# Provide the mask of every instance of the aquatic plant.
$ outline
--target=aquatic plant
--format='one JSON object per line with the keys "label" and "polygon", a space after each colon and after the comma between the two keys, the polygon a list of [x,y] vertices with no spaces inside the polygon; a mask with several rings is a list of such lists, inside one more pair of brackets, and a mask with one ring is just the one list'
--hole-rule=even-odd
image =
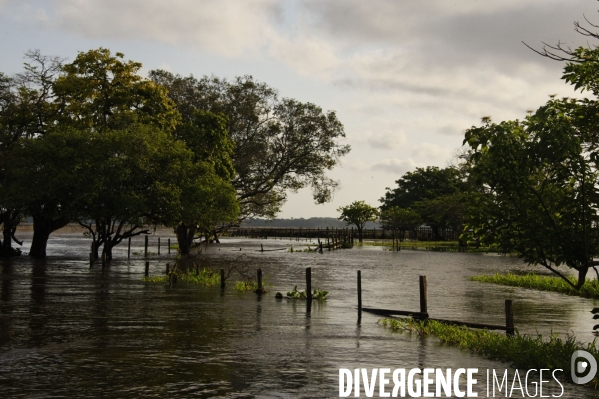
{"label": "aquatic plant", "polygon": [[[569,379],[571,375],[571,356],[577,350],[586,350],[599,361],[599,353],[594,342],[585,344],[577,341],[575,336],[571,335],[562,338],[555,334],[550,334],[549,338],[545,339],[540,335],[521,335],[516,331],[515,336],[508,336],[503,333],[494,332],[487,330],[472,329],[461,326],[449,325],[434,320],[422,321],[409,318],[381,319],[378,323],[397,331],[406,331],[423,336],[431,335],[436,337],[446,344],[466,349],[491,359],[510,362],[512,367],[524,369],[540,368],[553,369],[562,369]],[[590,384],[596,389],[599,385],[599,379],[595,378]]]}
{"label": "aquatic plant", "polygon": [[[587,298],[599,298],[599,281],[587,279],[580,290],[576,290],[562,279],[558,277],[540,275],[532,273],[521,275],[513,273],[502,274],[496,273],[492,275],[471,276],[468,280],[502,285],[526,288],[534,289],[538,290],[556,292],[574,296],[579,296]],[[577,280],[573,277],[569,277],[570,281],[575,284]]]}
{"label": "aquatic plant", "polygon": [[176,270],[164,275],[148,277],[143,277],[141,281],[152,283],[160,283],[169,284],[171,274],[173,275],[178,283],[187,283],[206,286],[211,286],[220,284],[220,275],[207,268],[205,268],[194,272],[184,273]]}
{"label": "aquatic plant", "polygon": [[246,281],[239,281],[235,282],[233,289],[240,292],[252,291],[256,291],[258,289],[258,285],[256,281],[254,280],[250,280]]}
{"label": "aquatic plant", "polygon": [[[307,294],[306,290],[300,291],[297,290],[297,284],[292,291],[288,292],[287,292],[286,296],[289,298],[294,299],[307,299]],[[312,299],[317,300],[325,300],[328,293],[328,291],[322,290],[314,289],[312,295]]]}

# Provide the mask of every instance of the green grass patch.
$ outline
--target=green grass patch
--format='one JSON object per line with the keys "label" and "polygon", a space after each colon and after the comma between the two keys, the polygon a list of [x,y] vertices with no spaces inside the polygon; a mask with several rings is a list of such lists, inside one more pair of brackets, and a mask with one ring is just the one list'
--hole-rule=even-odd
{"label": "green grass patch", "polygon": [[[215,273],[209,269],[205,268],[200,270],[197,274],[194,272],[185,273],[179,272],[172,272],[175,274],[177,283],[186,283],[207,286],[220,285],[220,274]],[[148,277],[143,277],[141,281],[152,283],[156,283],[169,284],[169,275],[165,275]]]}
{"label": "green grass patch", "polygon": [[255,291],[259,288],[258,287],[257,281],[237,281],[234,285],[233,289],[240,292],[251,291]]}
{"label": "green grass patch", "polygon": [[[585,344],[577,341],[573,335],[567,335],[565,339],[553,334],[546,340],[542,336],[520,335],[517,331],[515,336],[511,337],[504,334],[486,330],[470,329],[465,327],[448,325],[435,321],[420,321],[409,319],[380,319],[379,323],[394,330],[413,332],[423,336],[434,336],[446,344],[466,349],[491,359],[505,361],[511,363],[512,367],[523,369],[541,368],[554,369],[562,369],[569,380],[571,376],[571,356],[577,350],[584,350],[592,354],[599,362],[599,354],[594,342]],[[599,380],[597,377],[589,384],[596,389],[599,385]]]}
{"label": "green grass patch", "polygon": [[[504,274],[496,273],[492,275],[471,276],[468,280],[502,285],[526,288],[534,289],[538,290],[556,292],[574,296],[579,296],[587,298],[599,298],[599,281],[587,279],[585,283],[578,292],[559,277],[549,276],[545,276],[532,273],[522,275],[511,273]],[[569,276],[569,280],[576,285],[576,278]]]}

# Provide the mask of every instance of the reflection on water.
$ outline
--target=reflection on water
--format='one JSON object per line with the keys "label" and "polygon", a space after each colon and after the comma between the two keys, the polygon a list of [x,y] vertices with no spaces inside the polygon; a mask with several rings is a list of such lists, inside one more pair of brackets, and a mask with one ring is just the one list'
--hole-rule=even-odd
{"label": "reflection on water", "polygon": [[[376,324],[378,317],[364,313],[360,321],[357,316],[356,271],[362,270],[363,306],[419,310],[418,275],[426,275],[429,286],[429,313],[435,317],[504,324],[504,299],[514,300],[515,322],[521,333],[575,332],[579,339],[590,341],[593,322],[588,311],[595,305],[593,300],[467,281],[469,275],[524,268],[517,259],[490,255],[415,251],[389,252],[374,247],[319,253],[258,252],[261,243],[267,248],[281,247],[286,241],[230,239],[212,247],[201,262],[215,269],[229,266],[239,255],[240,246],[254,268],[261,267],[271,290],[264,296],[234,292],[230,281],[228,288],[176,285],[172,287],[141,283],[145,262],[139,257],[126,262],[126,247],[115,249],[115,261],[105,270],[87,263],[88,242],[77,235],[54,236],[49,247],[50,258],[43,262],[23,258],[0,261],[0,397],[190,397],[338,397],[338,368],[479,368],[482,377],[486,369],[505,369],[509,365],[490,361],[455,348],[445,347],[433,338],[420,338],[407,333],[393,333]],[[296,285],[303,290],[306,267],[312,267],[312,287],[330,291],[327,302],[276,300],[273,293],[289,291]],[[568,383],[564,397],[585,397],[589,392]],[[150,274],[163,274],[166,258],[151,260]],[[132,252],[143,251],[143,238],[133,242]],[[478,390],[484,396],[484,384]]]}

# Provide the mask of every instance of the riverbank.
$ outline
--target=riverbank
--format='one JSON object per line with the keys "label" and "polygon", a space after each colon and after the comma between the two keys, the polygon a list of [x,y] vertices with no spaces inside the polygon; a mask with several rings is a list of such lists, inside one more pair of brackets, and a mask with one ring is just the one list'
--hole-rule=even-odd
{"label": "riverbank", "polygon": [[[468,277],[470,281],[476,281],[486,283],[525,288],[533,289],[543,291],[556,292],[573,296],[579,296],[585,298],[599,299],[599,281],[595,280],[587,279],[585,283],[580,290],[576,290],[561,278],[552,276],[545,276],[532,273],[522,275],[513,273],[504,274],[496,273],[493,275],[481,275]],[[576,284],[576,277],[568,277],[573,284]]]}
{"label": "riverbank", "polygon": [[[556,335],[550,335],[548,339],[544,339],[541,335],[520,335],[517,331],[515,336],[511,337],[502,333],[443,324],[436,321],[421,321],[409,319],[380,319],[378,323],[395,331],[406,331],[415,333],[421,336],[434,336],[445,344],[469,350],[493,360],[498,360],[511,363],[512,367],[522,369],[562,369],[566,378],[571,382],[571,355],[578,350],[583,350],[589,352],[599,362],[599,353],[594,342],[584,344],[577,341],[575,336],[568,335],[563,339]],[[595,389],[599,388],[599,380],[597,376],[588,384]]]}

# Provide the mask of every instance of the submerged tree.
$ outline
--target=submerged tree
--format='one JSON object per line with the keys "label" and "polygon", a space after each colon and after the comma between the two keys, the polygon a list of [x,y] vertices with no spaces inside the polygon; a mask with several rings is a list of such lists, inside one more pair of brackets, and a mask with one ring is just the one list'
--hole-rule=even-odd
{"label": "submerged tree", "polygon": [[176,75],[160,70],[149,73],[152,80],[168,89],[168,95],[175,103],[182,116],[183,124],[192,120],[197,109],[227,116],[226,128],[235,147],[232,156],[235,174],[231,176],[231,182],[236,191],[240,206],[240,219],[256,216],[274,217],[286,199],[287,191],[294,191],[307,186],[312,187],[315,201],[320,204],[329,201],[337,183],[326,176],[326,171],[331,169],[339,162],[339,158],[348,153],[351,148],[340,141],[346,136],[342,125],[334,112],[325,112],[319,107],[311,103],[302,103],[292,99],[280,99],[274,89],[263,83],[257,82],[250,76],[239,77],[232,81],[206,77],[198,79]]}
{"label": "submerged tree", "polygon": [[440,239],[439,229],[450,227],[446,221],[452,218],[457,219],[460,215],[451,215],[452,210],[458,211],[458,207],[450,207],[443,210],[444,215],[441,215],[440,205],[445,204],[444,198],[452,198],[467,189],[467,184],[462,172],[456,167],[441,168],[431,166],[424,168],[417,168],[412,172],[408,172],[396,181],[397,187],[392,189],[388,187],[385,196],[380,199],[382,211],[395,206],[402,208],[410,208],[419,213],[423,222],[431,226],[435,240]]}
{"label": "submerged tree", "polygon": [[401,208],[397,206],[393,206],[380,212],[380,221],[384,229],[390,230],[397,234],[400,241],[404,240],[406,231],[411,231],[418,227],[422,222],[421,216],[413,210],[409,208]]}
{"label": "submerged tree", "polygon": [[37,51],[30,51],[26,55],[25,71],[15,76],[9,77],[0,72],[0,223],[3,229],[3,235],[0,247],[0,256],[8,256],[19,253],[12,249],[11,241],[19,242],[14,236],[18,224],[23,216],[23,210],[26,206],[11,195],[14,180],[6,178],[15,169],[13,151],[19,148],[21,139],[36,137],[45,134],[53,124],[57,109],[53,103],[54,95],[52,88],[53,82],[61,67],[61,60],[56,57],[43,56]]}
{"label": "submerged tree", "polygon": [[346,222],[347,225],[355,225],[358,232],[359,242],[363,242],[363,228],[368,221],[375,222],[380,214],[377,209],[365,203],[365,201],[355,201],[352,203],[344,207],[339,207],[338,210],[341,214],[338,219]]}
{"label": "submerged tree", "polygon": [[[599,228],[597,212],[599,205],[599,188],[596,183],[598,178],[599,144],[595,130],[599,119],[599,105],[596,101],[563,99],[550,101],[523,121],[508,121],[497,124],[489,122],[467,130],[465,141],[474,150],[471,159],[473,177],[482,184],[483,192],[476,198],[477,203],[469,237],[497,247],[504,252],[516,252],[526,263],[542,265],[578,289],[583,285],[589,268],[599,265],[593,258],[599,255]],[[578,284],[572,284],[566,276],[556,268],[562,264],[577,270]]]}
{"label": "submerged tree", "polygon": [[[584,284],[588,270],[599,265],[595,257],[599,257],[599,188],[597,181],[599,174],[599,138],[596,127],[599,121],[599,102],[595,99],[553,99],[522,121],[507,121],[495,124],[486,119],[481,126],[467,130],[465,141],[473,150],[470,160],[473,174],[483,186],[483,192],[473,198],[476,205],[469,237],[496,245],[505,252],[515,252],[530,264],[541,264],[578,289]],[[576,88],[599,95],[599,48],[595,46],[570,48],[559,43],[555,46],[546,45],[539,53],[552,59],[566,62],[562,78]],[[563,264],[577,270],[578,282],[574,285],[557,268]],[[585,36],[597,39],[599,35],[575,22],[575,30]]]}

